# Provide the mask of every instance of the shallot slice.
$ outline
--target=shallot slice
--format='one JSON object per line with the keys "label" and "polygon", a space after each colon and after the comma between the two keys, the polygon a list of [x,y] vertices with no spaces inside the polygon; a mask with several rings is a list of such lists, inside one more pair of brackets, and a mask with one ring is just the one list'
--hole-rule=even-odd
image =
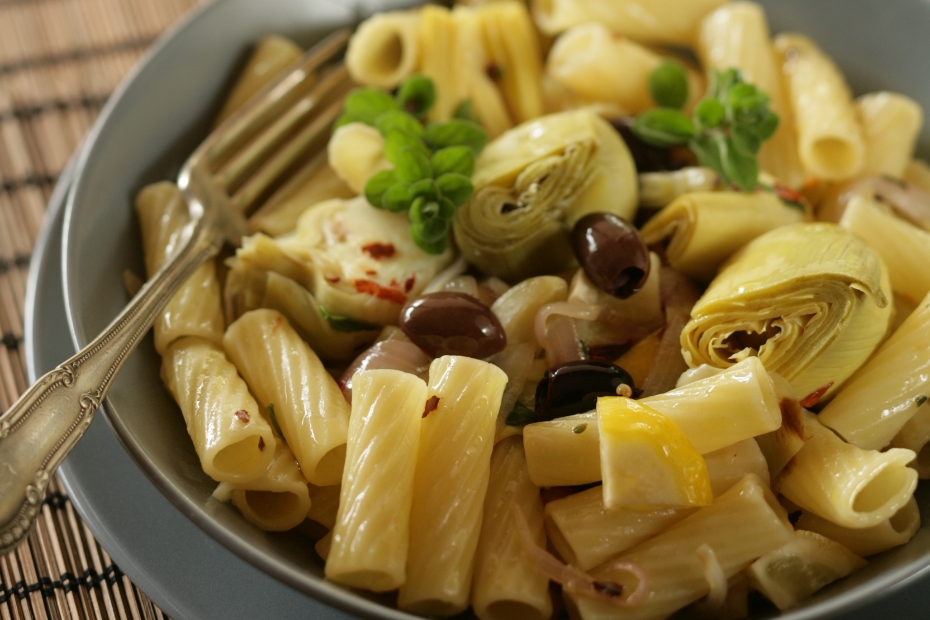
{"label": "shallot slice", "polygon": [[[578,337],[573,319],[578,319],[594,321],[600,316],[602,309],[600,305],[577,302],[556,302],[542,306],[537,312],[535,319],[535,334],[538,342],[546,351],[548,366],[553,367],[572,361],[584,359],[584,353]],[[552,324],[548,325],[551,318]]]}
{"label": "shallot slice", "polygon": [[411,342],[400,340],[382,340],[360,354],[345,371],[340,379],[339,384],[346,399],[351,403],[352,395],[352,379],[357,372],[365,370],[382,369],[398,370],[419,376],[425,380],[428,372],[428,367],[433,358]]}
{"label": "shallot slice", "polygon": [[819,220],[824,221],[839,222],[851,197],[857,195],[877,198],[892,208],[896,215],[925,230],[930,231],[930,194],[915,186],[891,178],[874,176],[849,182],[836,193],[834,199],[824,201],[817,214]]}
{"label": "shallot slice", "polygon": [[538,569],[552,580],[562,585],[565,591],[593,598],[620,607],[628,608],[640,606],[649,597],[649,583],[647,575],[641,567],[635,564],[618,561],[607,566],[608,571],[628,571],[636,579],[637,587],[625,597],[621,596],[628,588],[616,582],[598,580],[576,567],[564,564],[551,554],[536,544],[525,517],[519,507],[515,505],[513,509],[514,522],[525,552]]}

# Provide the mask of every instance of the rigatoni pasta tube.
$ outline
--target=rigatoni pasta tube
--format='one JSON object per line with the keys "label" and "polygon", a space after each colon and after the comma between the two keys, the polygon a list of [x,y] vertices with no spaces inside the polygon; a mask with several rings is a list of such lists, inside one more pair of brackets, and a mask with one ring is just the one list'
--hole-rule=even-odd
{"label": "rigatoni pasta tube", "polygon": [[303,52],[297,44],[284,37],[277,35],[270,35],[261,39],[250,56],[245,67],[241,72],[215,121],[216,126],[220,124],[263,87],[275,78],[287,67],[300,58]]}
{"label": "rigatoni pasta tube", "polygon": [[489,60],[499,78],[496,80],[512,117],[515,122],[520,123],[539,117],[544,114],[541,83],[542,71],[542,55],[537,34],[525,4],[508,2],[495,2],[482,7],[479,13]]}
{"label": "rigatoni pasta tube", "polygon": [[890,445],[895,448],[903,448],[911,450],[916,453],[916,458],[910,464],[918,473],[919,478],[924,479],[930,478],[930,402],[924,401],[915,414],[902,428],[892,440]]}
{"label": "rigatoni pasta tube", "polygon": [[923,110],[913,99],[900,94],[888,92],[879,92],[862,96],[855,100],[855,106],[863,131],[866,147],[864,164],[861,171],[861,175],[886,175],[899,179],[903,177],[913,155],[919,131],[923,123]]}
{"label": "rigatoni pasta tube", "polygon": [[798,530],[805,530],[815,532],[841,544],[860,556],[865,557],[879,553],[908,542],[918,531],[921,521],[919,509],[916,500],[912,497],[900,510],[891,517],[875,526],[864,528],[849,528],[838,525],[809,511],[803,511],[795,526]]}
{"label": "rigatoni pasta tube", "polygon": [[776,59],[765,12],[761,6],[753,2],[731,2],[725,4],[708,15],[702,20],[697,50],[704,66],[722,71],[732,68],[740,69],[746,80],[768,95],[770,109],[779,116],[779,125],[774,135],[762,145],[758,157],[760,168],[792,187],[798,187],[803,183],[805,175],[799,159],[793,116],[788,101],[779,65]]}
{"label": "rigatoni pasta tube", "polygon": [[750,242],[725,265],[692,310],[692,317],[680,334],[684,358],[692,368],[704,363],[723,369],[750,356],[758,356],[768,371],[779,373],[787,380],[801,401],[811,405],[830,396],[868,358],[886,334],[893,309],[886,267],[878,254],[861,239],[833,224],[807,223],[779,227]]}
{"label": "rigatoni pasta tube", "polygon": [[886,447],[930,395],[930,295],[929,293],[911,314],[866,364],[857,371],[832,401],[820,412],[818,419],[822,424],[834,430],[847,441],[861,448],[877,450]]}
{"label": "rigatoni pasta tube", "polygon": [[476,615],[482,620],[510,620],[517,617],[526,620],[546,620],[552,615],[552,603],[548,579],[525,554],[520,536],[513,521],[514,507],[520,508],[538,545],[544,545],[546,538],[543,522],[543,507],[538,488],[529,479],[521,437],[511,437],[500,442],[495,446],[491,459],[489,484],[485,499],[483,520],[475,560],[472,605]]}
{"label": "rigatoni pasta tube", "polygon": [[423,419],[414,485],[414,497],[411,513],[407,579],[399,591],[398,606],[402,609],[425,615],[453,615],[464,610],[468,605],[476,549],[481,526],[497,417],[507,377],[504,372],[487,362],[458,356],[444,356],[433,361],[430,367],[428,411]]}
{"label": "rigatoni pasta tube", "polygon": [[541,31],[547,34],[557,34],[579,24],[591,22],[601,22],[617,34],[648,43],[693,44],[700,19],[727,0],[691,0],[684,2],[673,0],[651,0],[647,3],[640,0],[533,0],[532,7],[534,20]]}
{"label": "rigatoni pasta tube", "polygon": [[230,495],[231,500],[247,520],[265,531],[288,531],[303,522],[311,507],[311,500],[306,482],[299,468],[292,452],[283,441],[278,440],[274,453],[274,458],[263,475],[256,479],[242,484],[233,484]]}
{"label": "rigatoni pasta tube", "polygon": [[814,593],[829,584],[865,566],[867,562],[839,543],[809,531],[796,531],[794,540],[758,559],[746,571],[755,590],[759,591],[782,611],[796,607]]}
{"label": "rigatoni pasta tube", "polygon": [[377,14],[362,22],[350,40],[345,61],[350,75],[355,82],[366,85],[389,89],[396,87],[405,79],[415,72],[420,57],[418,34],[419,13],[415,11],[403,11]]}
{"label": "rigatoni pasta tube", "polygon": [[341,492],[341,485],[333,485],[321,487],[312,484],[308,485],[311,501],[311,506],[307,516],[308,519],[315,521],[323,526],[328,530],[332,530],[335,526],[339,505],[339,500]]}
{"label": "rigatoni pasta tube", "polygon": [[855,195],[849,200],[839,225],[862,238],[880,255],[887,266],[892,289],[895,293],[913,301],[921,300],[930,290],[930,270],[926,269],[930,261],[930,233],[896,216],[867,197]]}
{"label": "rigatoni pasta tube", "polygon": [[205,473],[215,480],[223,482],[242,483],[262,476],[272,459],[276,443],[270,426],[262,416],[258,405],[234,367],[219,347],[208,341],[192,337],[176,340],[166,351],[162,359],[161,376],[180,407],[189,433]]}
{"label": "rigatoni pasta tube", "polygon": [[419,33],[420,45],[420,72],[434,81],[436,97],[435,102],[429,113],[429,119],[437,121],[445,121],[450,119],[460,103],[467,98],[465,83],[460,74],[458,31],[456,23],[451,11],[445,7],[433,5],[426,5],[420,9]]}
{"label": "rigatoni pasta tube", "polygon": [[[592,22],[576,26],[560,35],[551,49],[546,62],[546,74],[557,82],[569,88],[576,95],[585,100],[615,104],[630,115],[640,114],[656,105],[649,90],[649,79],[654,69],[662,63],[663,57],[647,48],[622,37],[618,37],[602,24]],[[692,70],[687,70],[689,90],[689,100],[694,101],[701,95],[701,80]]]}
{"label": "rigatoni pasta tube", "polygon": [[338,513],[325,569],[327,579],[348,586],[380,592],[395,589],[405,582],[410,510],[413,497],[413,481],[420,436],[420,423],[427,398],[427,385],[417,376],[395,370],[370,370],[357,373],[353,378],[353,398],[344,471]]}
{"label": "rigatoni pasta tube", "polygon": [[316,355],[277,311],[262,309],[246,313],[230,326],[224,338],[225,349],[262,405],[272,411],[307,480],[319,486],[338,484],[342,477],[348,426],[349,406],[332,376],[328,373]]}
{"label": "rigatoni pasta tube", "polygon": [[[702,564],[694,550],[705,543],[712,549],[724,574],[728,578],[743,570],[759,557],[788,543],[793,538],[793,530],[784,511],[768,488],[755,476],[749,475],[709,506],[701,509],[652,538],[617,556],[617,561],[639,565],[649,577],[649,596],[641,606],[623,608],[579,595],[570,595],[570,603],[576,607],[578,617],[588,620],[648,620],[662,618],[707,594],[709,587]],[[595,578],[631,586],[629,572],[611,572],[612,563],[608,562],[592,572]]]}
{"label": "rigatoni pasta tube", "polygon": [[836,66],[811,39],[801,35],[783,34],[775,38],[775,47],[780,57],[797,130],[800,160],[808,172],[824,179],[839,180],[851,178],[861,171],[865,161],[865,141],[851,98],[850,90],[841,72]]}
{"label": "rigatoni pasta tube", "polygon": [[617,510],[604,508],[602,487],[599,486],[547,503],[545,509],[547,533],[552,544],[566,562],[577,566],[583,570],[588,570],[664,530],[694,512],[691,508],[664,508],[652,510]]}
{"label": "rigatoni pasta tube", "polygon": [[669,263],[676,270],[702,282],[709,282],[726,259],[750,241],[763,234],[778,227],[804,221],[804,210],[785,204],[774,192],[759,190],[751,193],[737,192],[701,192],[682,195],[664,208],[644,225],[641,233],[644,243],[652,244],[667,240],[666,253]]}
{"label": "rigatoni pasta tube", "polygon": [[873,527],[892,516],[910,500],[917,485],[917,472],[906,466],[915,456],[911,450],[893,448],[885,452],[861,449],[845,442],[819,423],[813,414],[805,414],[805,428],[808,438],[805,444],[782,474],[779,489],[781,494],[799,506],[844,527],[855,528]]}
{"label": "rigatoni pasta tube", "polygon": [[583,485],[599,481],[601,477],[600,460],[600,446],[596,412],[591,412],[563,417],[548,421],[529,424],[524,427],[523,437],[530,479],[539,487]]}
{"label": "rigatoni pasta tube", "polygon": [[[216,274],[215,261],[209,260],[198,267],[178,290],[153,325],[156,352],[162,354],[171,342],[185,336],[194,336],[221,344],[224,324],[221,308],[220,289]],[[145,187],[137,196],[135,206],[140,222],[147,277],[151,278],[162,265],[180,246],[183,228],[190,220],[185,199],[176,184],[168,182],[159,182]]]}

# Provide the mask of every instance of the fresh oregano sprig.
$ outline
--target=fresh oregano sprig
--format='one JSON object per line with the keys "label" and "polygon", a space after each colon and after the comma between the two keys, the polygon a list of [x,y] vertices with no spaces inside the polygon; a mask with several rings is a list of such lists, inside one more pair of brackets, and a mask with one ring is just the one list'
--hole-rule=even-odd
{"label": "fresh oregano sprig", "polygon": [[413,76],[403,83],[394,95],[380,89],[366,88],[355,90],[347,97],[342,114],[336,123],[337,127],[352,122],[361,122],[376,128],[385,139],[384,158],[395,167],[375,174],[367,181],[364,191],[367,200],[373,206],[397,213],[409,213],[412,238],[419,247],[428,253],[439,254],[446,250],[449,230],[455,210],[469,200],[474,191],[470,178],[473,172],[476,158],[487,142],[487,133],[473,119],[470,102],[465,100],[456,109],[456,117],[449,121],[425,123],[425,117],[435,104],[436,94],[432,80],[424,76]]}
{"label": "fresh oregano sprig", "polygon": [[735,185],[745,191],[752,191],[757,187],[759,170],[757,155],[763,143],[775,133],[779,122],[778,115],[768,108],[769,98],[765,93],[746,81],[738,69],[729,69],[723,72],[711,71],[707,95],[696,105],[692,118],[672,107],[661,107],[645,112],[637,118],[632,128],[638,137],[650,144],[660,147],[687,145],[696,155],[701,164],[716,171],[724,182]]}

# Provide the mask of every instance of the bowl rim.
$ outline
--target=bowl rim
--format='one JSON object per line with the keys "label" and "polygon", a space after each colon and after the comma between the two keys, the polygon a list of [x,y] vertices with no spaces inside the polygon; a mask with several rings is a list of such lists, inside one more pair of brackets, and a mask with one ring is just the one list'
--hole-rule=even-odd
{"label": "bowl rim", "polygon": [[[421,617],[367,599],[357,593],[305,572],[301,572],[257,549],[216,523],[206,512],[186,497],[150,459],[142,448],[132,440],[130,433],[111,403],[110,398],[106,396],[101,407],[105,420],[133,461],[161,493],[180,511],[209,536],[253,566],[295,589],[344,611],[379,620],[417,620]],[[141,76],[145,74],[154,60],[181,35],[197,28],[198,23],[224,3],[220,0],[210,0],[191,10],[187,15],[160,34],[121,81],[109,98],[81,144],[74,162],[74,174],[65,205],[62,239],[62,282],[68,328],[74,345],[78,351],[89,342],[76,308],[68,275],[72,269],[70,258],[76,244],[72,234],[74,215],[80,208],[80,195],[87,182],[85,173],[88,163],[98,154],[98,140],[109,128],[111,118]],[[885,570],[853,589],[778,615],[779,620],[821,620],[837,616],[880,598],[892,596],[901,589],[930,573],[930,552]],[[370,1],[361,0],[353,3],[359,17],[372,9]]]}

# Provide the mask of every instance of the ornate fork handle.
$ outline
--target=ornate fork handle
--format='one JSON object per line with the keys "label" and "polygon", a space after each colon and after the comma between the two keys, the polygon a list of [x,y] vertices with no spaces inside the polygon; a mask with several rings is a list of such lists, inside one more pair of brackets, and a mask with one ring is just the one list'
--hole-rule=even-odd
{"label": "ornate fork handle", "polygon": [[222,235],[202,217],[193,223],[190,237],[178,253],[166,263],[98,337],[74,356],[43,376],[23,394],[9,410],[0,415],[0,554],[10,551],[27,535],[38,512],[51,475],[85,432],[120,368],[177,290],[200,264],[216,253],[222,242]]}

